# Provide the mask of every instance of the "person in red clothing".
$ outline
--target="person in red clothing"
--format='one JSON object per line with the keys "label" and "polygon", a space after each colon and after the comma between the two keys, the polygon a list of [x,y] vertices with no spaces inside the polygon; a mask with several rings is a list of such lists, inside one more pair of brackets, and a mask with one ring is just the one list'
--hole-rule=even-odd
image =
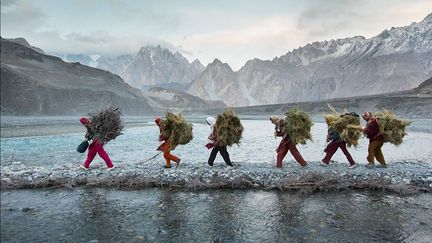
{"label": "person in red clothing", "polygon": [[350,164],[349,168],[352,169],[356,167],[356,166],[355,162],[347,149],[347,147],[346,142],[342,140],[339,134],[336,130],[329,130],[329,132],[327,136],[327,142],[330,142],[327,146],[324,152],[326,152],[326,156],[322,159],[321,164],[321,165],[326,166],[328,165],[332,157],[339,148],[340,148],[345,155]]}
{"label": "person in red clothing", "polygon": [[107,167],[106,171],[111,171],[114,167],[110,158],[106,152],[103,147],[103,144],[100,143],[97,138],[94,138],[94,132],[91,127],[91,123],[89,119],[84,117],[83,116],[80,120],[81,124],[85,126],[87,130],[85,136],[85,140],[90,141],[88,140],[92,140],[92,142],[89,147],[88,149],[88,153],[87,158],[83,165],[79,166],[82,168],[86,170],[88,170],[91,163],[96,155],[97,153],[104,160],[108,168]]}
{"label": "person in red clothing", "polygon": [[377,120],[374,115],[370,112],[365,112],[361,115],[366,122],[366,126],[364,130],[364,133],[369,140],[368,153],[367,159],[369,163],[365,166],[369,168],[374,168],[374,158],[376,158],[382,168],[388,167],[387,166],[381,149],[384,143],[384,138],[382,134],[380,134]]}
{"label": "person in red clothing", "polygon": [[277,154],[277,158],[276,167],[278,168],[282,168],[282,162],[288,151],[290,151],[296,161],[303,167],[307,165],[307,163],[303,158],[297,149],[295,144],[291,141],[288,134],[285,129],[285,123],[284,119],[277,116],[274,116],[270,117],[271,122],[275,125],[275,131],[274,135],[277,137],[282,137],[282,139],[277,149],[276,150]]}
{"label": "person in red clothing", "polygon": [[180,163],[181,159],[176,156],[171,154],[171,141],[167,138],[164,137],[163,132],[164,132],[162,124],[162,117],[158,116],[157,116],[155,120],[155,122],[159,128],[160,132],[159,137],[159,141],[164,141],[157,149],[158,151],[162,151],[166,162],[165,168],[171,168],[171,161],[177,162],[175,163],[177,167]]}

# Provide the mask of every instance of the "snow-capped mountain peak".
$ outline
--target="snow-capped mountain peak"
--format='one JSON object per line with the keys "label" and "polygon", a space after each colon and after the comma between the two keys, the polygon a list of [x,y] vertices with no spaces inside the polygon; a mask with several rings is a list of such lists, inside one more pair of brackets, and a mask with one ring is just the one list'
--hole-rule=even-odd
{"label": "snow-capped mountain peak", "polygon": [[383,31],[377,36],[370,38],[359,36],[333,40],[313,42],[300,47],[270,61],[265,61],[257,59],[249,60],[238,72],[234,72],[229,68],[223,68],[223,64],[216,58],[194,82],[188,90],[191,94],[210,99],[220,99],[228,105],[251,105],[255,101],[261,104],[267,104],[298,101],[312,101],[332,98],[376,94],[411,89],[432,76],[432,14],[419,22],[402,27],[394,27]]}

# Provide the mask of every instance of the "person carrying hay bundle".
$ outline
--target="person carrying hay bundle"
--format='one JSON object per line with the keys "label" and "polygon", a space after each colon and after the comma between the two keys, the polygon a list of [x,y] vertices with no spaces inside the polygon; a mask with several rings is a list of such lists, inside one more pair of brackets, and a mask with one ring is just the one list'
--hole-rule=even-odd
{"label": "person carrying hay bundle", "polygon": [[211,142],[206,145],[207,149],[213,148],[209,157],[208,162],[209,166],[213,166],[217,153],[219,152],[228,166],[233,166],[227,151],[227,146],[231,146],[234,144],[239,144],[241,139],[243,130],[244,130],[239,118],[235,114],[233,110],[229,109],[222,114],[218,114],[217,119],[213,117],[209,117],[205,120],[212,130],[211,134],[208,138]]}
{"label": "person carrying hay bundle", "polygon": [[328,133],[326,141],[330,142],[325,149],[326,155],[322,160],[321,163],[322,166],[327,166],[329,163],[332,157],[339,148],[341,149],[350,164],[349,168],[352,169],[356,167],[355,162],[347,149],[347,143],[349,147],[350,145],[358,146],[358,139],[359,139],[363,129],[360,125],[359,115],[353,112],[347,113],[341,115],[334,110],[333,109],[334,113],[325,115],[325,119],[328,126]]}
{"label": "person carrying hay bundle", "polygon": [[362,116],[367,122],[367,126],[365,130],[366,135],[370,140],[368,151],[368,156],[367,158],[369,163],[366,167],[372,168],[374,165],[374,156],[380,163],[382,167],[387,167],[382,153],[381,148],[385,142],[389,142],[395,145],[399,145],[403,142],[403,138],[406,134],[406,127],[412,123],[406,120],[396,118],[393,112],[385,110],[383,112],[379,112],[375,113],[375,115],[370,112],[365,112]]}
{"label": "person carrying hay bundle", "polygon": [[177,115],[168,111],[166,114],[166,118],[163,120],[161,116],[156,117],[155,122],[158,126],[160,131],[159,141],[164,141],[157,149],[158,151],[162,151],[166,162],[165,168],[171,168],[171,161],[176,162],[176,166],[179,166],[181,159],[176,156],[171,154],[171,150],[173,150],[180,144],[184,145],[191,141],[193,137],[192,134],[192,124],[188,123],[180,114]]}
{"label": "person carrying hay bundle", "polygon": [[103,146],[110,141],[114,139],[118,136],[122,134],[121,132],[124,126],[120,116],[121,116],[120,109],[115,107],[111,107],[96,114],[92,114],[89,119],[84,117],[80,119],[81,124],[85,126],[87,130],[85,137],[85,141],[93,140],[88,149],[88,153],[86,161],[80,167],[86,170],[88,170],[91,163],[96,155],[97,153],[104,160],[108,168],[107,167],[106,171],[111,171],[114,167],[110,158],[104,149]]}
{"label": "person carrying hay bundle", "polygon": [[368,163],[366,166],[368,168],[374,168],[374,159],[376,158],[379,163],[381,167],[386,168],[387,166],[381,149],[384,143],[384,136],[380,132],[377,120],[375,116],[374,116],[372,112],[365,112],[361,115],[366,122],[366,126],[364,129],[364,133],[369,140],[368,153],[367,159]]}
{"label": "person carrying hay bundle", "polygon": [[[300,119],[293,113],[297,113],[300,111],[297,109],[291,109],[287,113],[287,117],[271,116],[270,120],[275,126],[275,131],[274,133],[275,137],[283,137],[277,149],[276,148],[277,156],[276,168],[282,168],[282,162],[289,150],[294,158],[301,166],[305,167],[308,163],[304,159],[296,147],[296,143],[305,143],[306,139],[311,139],[310,130],[312,123],[310,120],[308,115],[301,114],[302,118],[307,118],[305,119]],[[310,131],[299,131],[298,127],[305,127]],[[288,133],[287,127],[289,127],[289,131],[293,132],[295,133]],[[294,123],[297,127],[293,127]],[[292,139],[291,135],[292,136],[296,139]],[[285,123],[289,123],[288,125]]]}

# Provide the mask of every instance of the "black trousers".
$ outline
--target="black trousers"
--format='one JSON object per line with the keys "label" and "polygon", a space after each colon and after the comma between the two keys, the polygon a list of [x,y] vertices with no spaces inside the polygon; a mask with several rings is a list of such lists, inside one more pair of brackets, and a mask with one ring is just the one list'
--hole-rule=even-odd
{"label": "black trousers", "polygon": [[232,164],[229,155],[227,151],[227,147],[225,146],[220,147],[216,146],[212,149],[210,156],[208,160],[208,164],[213,167],[214,161],[218,152],[220,153],[224,160],[227,165],[232,166]]}

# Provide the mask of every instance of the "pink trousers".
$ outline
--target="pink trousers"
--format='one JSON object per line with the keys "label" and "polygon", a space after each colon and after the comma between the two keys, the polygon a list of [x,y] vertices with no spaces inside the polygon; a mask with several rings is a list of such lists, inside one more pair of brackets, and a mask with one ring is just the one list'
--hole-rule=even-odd
{"label": "pink trousers", "polygon": [[104,160],[108,168],[114,167],[111,160],[101,144],[100,145],[99,141],[94,139],[92,143],[89,147],[89,149],[86,161],[85,160],[84,165],[87,169],[88,168],[96,155],[97,154]]}

